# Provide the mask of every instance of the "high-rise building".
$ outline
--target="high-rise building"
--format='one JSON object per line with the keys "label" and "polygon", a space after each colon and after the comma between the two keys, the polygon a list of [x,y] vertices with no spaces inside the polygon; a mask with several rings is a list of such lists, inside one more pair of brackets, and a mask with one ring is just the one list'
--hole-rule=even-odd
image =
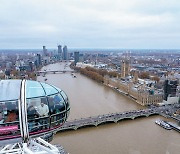
{"label": "high-rise building", "polygon": [[33,62],[31,60],[29,63],[29,70],[32,71],[33,71]]}
{"label": "high-rise building", "polygon": [[128,76],[130,72],[130,66],[129,61],[126,60],[122,60],[121,67],[121,78],[124,78]]}
{"label": "high-rise building", "polygon": [[63,48],[63,60],[68,60],[68,50],[66,44]]}
{"label": "high-rise building", "polygon": [[83,54],[79,54],[79,62],[83,62],[84,60],[84,55]]}
{"label": "high-rise building", "polygon": [[39,54],[37,54],[37,62],[39,67],[42,63],[41,60],[41,55]]}
{"label": "high-rise building", "polygon": [[41,55],[39,54],[37,54],[34,61],[34,64],[36,67],[37,68],[42,65]]}
{"label": "high-rise building", "polygon": [[79,63],[79,52],[74,52],[74,58],[75,66],[78,61]]}
{"label": "high-rise building", "polygon": [[43,56],[47,56],[47,51],[46,46],[43,46]]}
{"label": "high-rise building", "polygon": [[176,95],[176,93],[178,82],[177,80],[165,80],[164,85],[164,100],[168,101],[167,100],[167,98],[170,97],[175,97]]}
{"label": "high-rise building", "polygon": [[60,45],[58,45],[58,58],[59,60],[62,59],[62,46]]}

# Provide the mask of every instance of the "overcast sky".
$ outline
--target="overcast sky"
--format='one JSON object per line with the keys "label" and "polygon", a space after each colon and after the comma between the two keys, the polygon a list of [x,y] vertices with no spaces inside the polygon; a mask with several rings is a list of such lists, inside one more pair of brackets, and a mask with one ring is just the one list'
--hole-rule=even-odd
{"label": "overcast sky", "polygon": [[45,45],[49,48],[56,48],[57,43],[64,45],[65,43],[68,47],[91,48],[167,48],[180,48],[180,0],[0,0],[0,49],[9,48],[41,48]]}

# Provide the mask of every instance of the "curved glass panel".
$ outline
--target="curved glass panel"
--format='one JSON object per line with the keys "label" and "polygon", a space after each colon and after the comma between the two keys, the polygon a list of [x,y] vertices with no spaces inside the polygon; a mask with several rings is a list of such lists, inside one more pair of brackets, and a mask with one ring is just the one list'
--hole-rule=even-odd
{"label": "curved glass panel", "polygon": [[67,119],[69,117],[70,111],[69,109],[67,112]]}
{"label": "curved glass panel", "polygon": [[27,112],[28,124],[29,132],[36,132],[41,130],[48,129],[50,125],[49,114],[49,110],[48,103],[46,97],[41,97],[43,98],[34,98],[25,100],[27,101]]}
{"label": "curved glass panel", "polygon": [[56,89],[57,89],[60,93],[61,89],[52,85],[50,85]]}
{"label": "curved glass panel", "polygon": [[51,114],[56,114],[61,112],[65,110],[65,106],[64,101],[61,95],[60,94],[56,94],[56,95],[49,96],[48,99],[49,103],[49,107]]}
{"label": "curved glass panel", "polygon": [[19,99],[20,94],[21,80],[0,80],[0,101],[10,100],[14,100]]}
{"label": "curved glass panel", "polygon": [[69,101],[68,97],[67,96],[64,91],[61,91],[61,94],[65,100],[66,104],[66,109],[68,109],[70,104]]}
{"label": "curved glass panel", "polygon": [[62,124],[63,122],[64,124],[65,114],[65,104],[63,99],[61,95],[59,94],[55,94],[57,95],[53,95],[48,97],[49,105],[51,116],[51,126],[54,127],[55,127]]}
{"label": "curved glass panel", "polygon": [[0,137],[7,137],[13,135],[18,135],[20,134],[19,123],[19,114],[18,105],[18,101],[16,100],[17,101],[12,101],[0,102]]}
{"label": "curved glass panel", "polygon": [[52,86],[45,83],[41,83],[42,87],[43,86],[46,93],[46,95],[51,95],[59,92],[57,91],[59,90],[57,90],[53,87]]}
{"label": "curved glass panel", "polygon": [[64,91],[61,91],[61,94],[65,100],[66,102],[68,99],[68,98]]}
{"label": "curved glass panel", "polygon": [[39,82],[35,81],[26,81],[26,98],[30,98],[37,97],[45,96],[45,93],[43,88]]}
{"label": "curved glass panel", "polygon": [[63,113],[59,113],[55,115],[54,114],[51,118],[51,126],[54,127],[60,126],[65,122],[66,118],[66,115],[64,111]]}

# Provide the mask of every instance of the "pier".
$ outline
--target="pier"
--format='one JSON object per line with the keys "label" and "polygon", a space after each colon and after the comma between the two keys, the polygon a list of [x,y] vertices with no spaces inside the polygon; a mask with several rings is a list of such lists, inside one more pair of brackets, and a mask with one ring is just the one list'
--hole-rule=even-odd
{"label": "pier", "polygon": [[167,122],[172,128],[180,133],[180,126],[176,125],[176,124],[171,122]]}

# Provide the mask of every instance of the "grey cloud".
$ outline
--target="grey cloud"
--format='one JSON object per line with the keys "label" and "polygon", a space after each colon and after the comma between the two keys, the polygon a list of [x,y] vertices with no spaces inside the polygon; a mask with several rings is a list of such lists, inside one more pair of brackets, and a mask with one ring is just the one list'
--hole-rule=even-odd
{"label": "grey cloud", "polygon": [[[46,44],[52,47],[56,45],[57,42],[64,42],[73,47],[113,47],[139,48],[147,46],[147,47],[158,48],[170,47],[179,48],[180,46],[179,38],[180,30],[180,21],[179,17],[180,13],[180,1],[176,0],[118,0],[71,0],[1,0],[0,11],[0,48],[8,48],[10,43],[12,47],[25,47],[34,48],[41,47],[42,44]],[[154,40],[158,38],[158,42]]]}

